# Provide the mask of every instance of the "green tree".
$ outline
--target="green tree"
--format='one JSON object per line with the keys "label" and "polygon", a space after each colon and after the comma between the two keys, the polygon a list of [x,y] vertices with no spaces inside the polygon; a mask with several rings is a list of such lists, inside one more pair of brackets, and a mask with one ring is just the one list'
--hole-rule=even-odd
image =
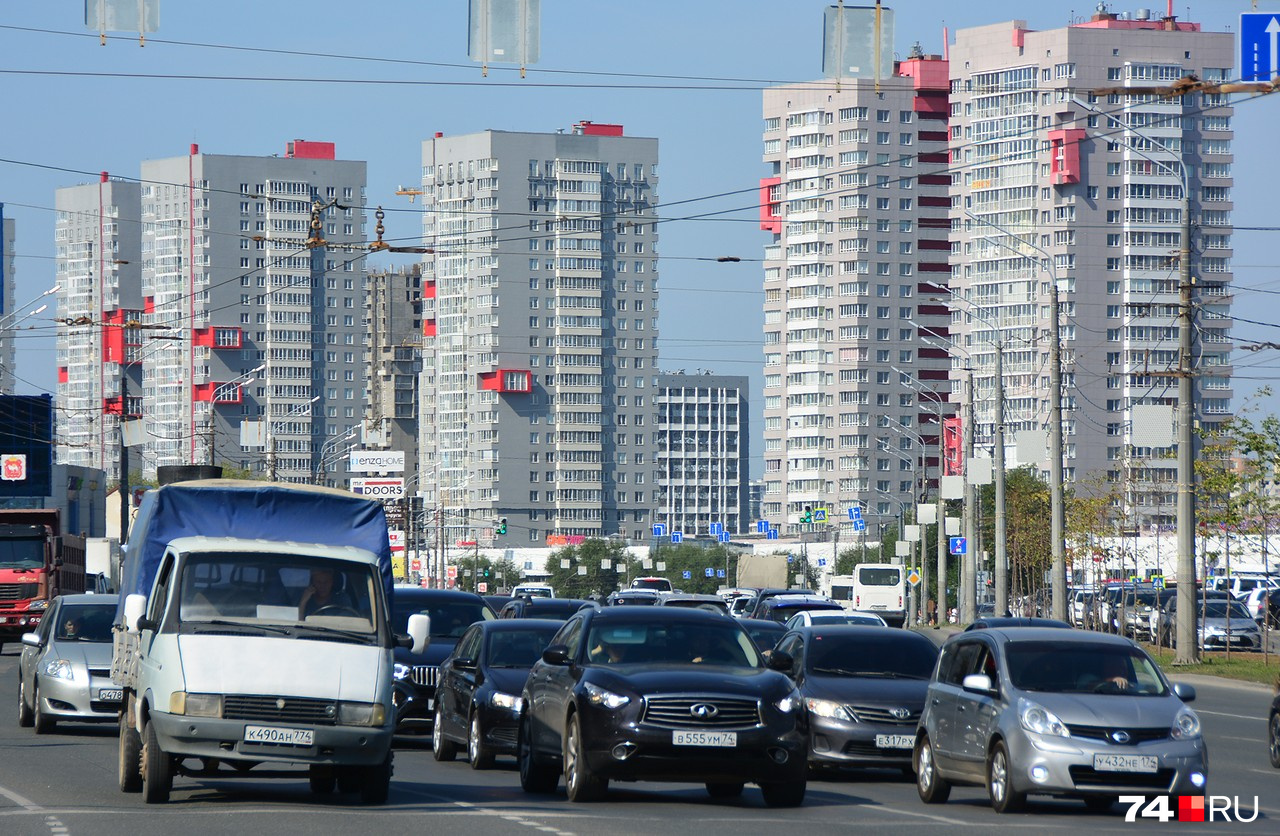
{"label": "green tree", "polygon": [[[737,558],[723,544],[717,543],[705,547],[696,543],[683,543],[676,545],[659,546],[654,560],[665,562],[665,570],[654,574],[669,579],[674,587],[691,594],[714,594],[722,587],[731,585],[736,576]],[[725,577],[719,577],[716,570],[725,570]],[[711,578],[706,575],[708,568],[713,572]],[[689,578],[683,578],[687,570]]]}
{"label": "green tree", "polygon": [[[1007,471],[1005,483],[1006,513],[1006,548],[1009,565],[1009,593],[1011,597],[1029,594],[1045,587],[1044,574],[1051,565],[1051,532],[1049,524],[1049,491],[1047,483],[1040,479],[1029,466]],[[982,516],[980,525],[984,542],[994,544],[995,514],[994,485],[984,485],[981,489]]]}
{"label": "green tree", "polygon": [[486,582],[487,588],[483,594],[493,594],[502,589],[508,589],[519,581],[520,574],[513,561],[503,558],[491,558],[483,554],[477,555],[473,554],[459,558],[458,565],[457,589],[474,592],[478,591],[477,584]]}
{"label": "green tree", "polygon": [[[627,556],[625,545],[619,541],[598,539],[590,539],[579,545],[567,546],[553,552],[548,559],[550,574],[549,582],[560,597],[585,599],[593,595],[604,597],[620,588],[631,574],[634,566]],[[585,569],[585,573],[580,573],[579,569]],[[603,565],[607,560],[608,568]]]}

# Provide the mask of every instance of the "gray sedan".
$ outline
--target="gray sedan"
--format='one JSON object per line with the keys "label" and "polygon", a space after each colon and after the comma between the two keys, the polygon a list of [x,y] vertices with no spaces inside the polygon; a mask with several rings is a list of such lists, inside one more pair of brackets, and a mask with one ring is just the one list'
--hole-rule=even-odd
{"label": "gray sedan", "polygon": [[118,595],[73,595],[57,597],[52,603],[37,632],[24,635],[19,667],[19,725],[34,728],[38,735],[52,731],[58,721],[114,722],[118,718],[122,690],[109,679],[112,654],[112,623],[117,609]]}
{"label": "gray sedan", "polygon": [[919,796],[927,803],[946,802],[953,785],[985,785],[993,808],[1000,813],[1021,809],[1030,793],[1081,798],[1091,809],[1108,810],[1120,795],[1204,794],[1209,762],[1198,715],[1185,704],[1195,699],[1194,689],[1184,685],[1171,686],[1147,653],[1126,638],[1070,630],[1035,628],[996,628],[959,634],[945,644],[928,693],[915,741],[914,760]]}

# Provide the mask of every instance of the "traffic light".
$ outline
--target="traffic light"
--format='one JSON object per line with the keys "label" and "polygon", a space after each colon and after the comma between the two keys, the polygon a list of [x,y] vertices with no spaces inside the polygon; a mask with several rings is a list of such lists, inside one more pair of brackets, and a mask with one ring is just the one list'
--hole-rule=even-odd
{"label": "traffic light", "polygon": [[499,535],[506,535],[508,528],[507,518],[503,517],[497,522],[496,533]]}
{"label": "traffic light", "polygon": [[489,567],[485,567],[484,572],[484,577],[486,578],[490,577],[490,569]]}
{"label": "traffic light", "polygon": [[807,505],[806,505],[800,519],[801,523],[808,524],[812,522],[812,507]]}

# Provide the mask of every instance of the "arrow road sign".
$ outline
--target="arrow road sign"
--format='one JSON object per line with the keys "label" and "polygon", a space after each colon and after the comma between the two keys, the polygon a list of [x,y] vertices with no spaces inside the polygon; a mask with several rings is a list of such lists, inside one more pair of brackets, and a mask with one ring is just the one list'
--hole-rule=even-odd
{"label": "arrow road sign", "polygon": [[652,527],[652,537],[659,538],[666,536],[666,524],[654,524]]}
{"label": "arrow road sign", "polygon": [[688,580],[686,579],[691,579],[691,571],[685,569],[682,573],[682,578]]}
{"label": "arrow road sign", "polygon": [[766,520],[757,520],[757,533],[767,533],[770,529],[770,523]]}
{"label": "arrow road sign", "polygon": [[861,532],[866,530],[866,524],[865,520],[857,519],[853,521],[852,526],[853,531],[857,532]]}
{"label": "arrow road sign", "polygon": [[704,568],[704,576],[709,578],[714,576],[714,570],[711,568]]}
{"label": "arrow road sign", "polygon": [[718,536],[724,532],[724,525],[720,522],[712,522],[709,526],[709,534],[713,536]]}
{"label": "arrow road sign", "polygon": [[730,542],[730,536],[727,532],[723,532],[717,536],[718,542]]}
{"label": "arrow road sign", "polygon": [[670,536],[671,543],[676,544],[682,543],[683,539],[683,532],[677,531],[673,531]]}
{"label": "arrow road sign", "polygon": [[848,516],[851,521],[857,521],[862,519],[862,510],[860,506],[854,506],[847,509]]}
{"label": "arrow road sign", "polygon": [[965,555],[967,552],[967,542],[965,537],[950,537],[949,542],[950,547],[949,552],[953,555]]}
{"label": "arrow road sign", "polygon": [[1243,81],[1266,81],[1280,74],[1280,16],[1272,13],[1245,13],[1241,15],[1240,32],[1240,63]]}
{"label": "arrow road sign", "polygon": [[779,530],[776,528],[770,527],[767,532],[767,540],[775,540],[779,539]]}

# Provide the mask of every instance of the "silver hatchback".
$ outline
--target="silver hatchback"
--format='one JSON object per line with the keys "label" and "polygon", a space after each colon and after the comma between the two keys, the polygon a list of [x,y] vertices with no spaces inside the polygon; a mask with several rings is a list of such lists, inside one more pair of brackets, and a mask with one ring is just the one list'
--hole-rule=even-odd
{"label": "silver hatchback", "polygon": [[19,670],[18,716],[20,726],[34,727],[37,734],[51,732],[59,721],[112,722],[117,720],[123,691],[109,679],[112,654],[112,627],[118,600],[117,595],[68,595],[55,598],[37,632],[24,635]]}
{"label": "silver hatchback", "polygon": [[1194,688],[1170,684],[1150,657],[1134,643],[1120,636],[1041,628],[999,628],[959,634],[945,644],[929,688],[915,743],[913,760],[919,795],[926,803],[946,802],[953,785],[985,786],[997,813],[1020,809],[1030,794],[1077,797],[1096,810],[1109,809],[1121,794],[1204,794],[1209,762],[1198,715],[1184,704],[1195,699]]}

